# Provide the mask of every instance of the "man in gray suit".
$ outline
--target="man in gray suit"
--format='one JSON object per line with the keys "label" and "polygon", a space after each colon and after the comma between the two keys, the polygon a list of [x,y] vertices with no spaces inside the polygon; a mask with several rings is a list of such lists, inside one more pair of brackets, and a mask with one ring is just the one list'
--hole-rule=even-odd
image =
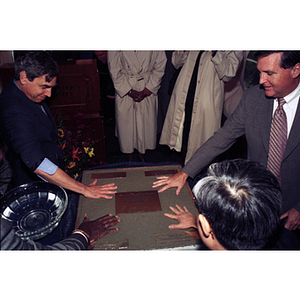
{"label": "man in gray suit", "polygon": [[300,77],[300,51],[260,51],[258,55],[257,67],[260,73],[260,85],[255,86],[245,91],[241,100],[237,108],[230,118],[226,121],[223,127],[219,130],[201,147],[197,151],[188,163],[184,166],[182,171],[171,177],[158,177],[159,180],[153,183],[153,188],[164,186],[158,192],[162,192],[171,187],[177,187],[176,194],[179,194],[186,181],[189,176],[193,178],[197,174],[215,158],[233,145],[237,138],[245,134],[247,142],[247,153],[248,159],[259,162],[267,166],[269,147],[270,131],[273,113],[277,107],[277,98],[284,97],[286,103],[282,106],[287,116],[287,142],[281,165],[281,186],[283,198],[283,204],[281,218],[286,220],[285,227],[291,230],[300,229],[300,223],[300,108],[298,105],[300,94],[299,75]]}

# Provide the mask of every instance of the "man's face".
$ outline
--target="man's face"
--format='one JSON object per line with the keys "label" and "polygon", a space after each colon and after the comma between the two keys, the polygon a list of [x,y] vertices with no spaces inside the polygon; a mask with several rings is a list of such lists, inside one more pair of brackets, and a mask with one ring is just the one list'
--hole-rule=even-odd
{"label": "man's face", "polygon": [[291,93],[299,84],[299,78],[297,78],[299,74],[299,66],[300,64],[296,64],[293,68],[285,69],[280,66],[281,57],[283,53],[274,53],[267,56],[259,58],[257,63],[257,67],[260,73],[260,79],[259,83],[264,87],[265,92],[265,96],[277,98],[280,97],[284,97]]}
{"label": "man's face", "polygon": [[43,101],[47,97],[51,97],[51,93],[52,89],[56,84],[56,80],[57,78],[55,77],[49,82],[46,81],[46,75],[42,75],[44,76],[36,77],[33,81],[29,81],[27,77],[22,81],[21,79],[22,85],[21,90],[23,91],[28,98],[34,102],[39,103]]}

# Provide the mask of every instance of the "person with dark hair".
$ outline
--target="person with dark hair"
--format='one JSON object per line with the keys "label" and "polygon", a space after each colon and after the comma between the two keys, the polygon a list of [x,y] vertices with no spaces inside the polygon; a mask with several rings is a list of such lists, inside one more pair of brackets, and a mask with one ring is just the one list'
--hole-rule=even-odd
{"label": "person with dark hair", "polygon": [[159,177],[157,181],[153,183],[153,188],[163,186],[158,192],[162,192],[171,187],[177,187],[175,194],[179,194],[188,177],[194,177],[214,159],[232,146],[239,137],[245,135],[247,143],[247,156],[249,160],[259,162],[272,171],[280,183],[283,197],[283,202],[281,214],[281,219],[285,219],[285,228],[292,230],[300,229],[300,158],[300,106],[298,105],[300,94],[300,51],[275,51],[273,52],[258,52],[257,67],[260,73],[260,80],[259,84],[245,91],[239,104],[231,116],[217,132],[202,146],[196,152],[187,164],[183,167],[182,171],[171,177]]}
{"label": "person with dark hair", "polygon": [[192,227],[197,228],[200,236],[205,245],[210,249],[215,250],[247,250],[270,249],[300,249],[300,243],[293,233],[282,227],[280,220],[280,216],[282,204],[282,197],[279,184],[274,175],[259,163],[240,159],[212,164],[209,168],[207,176],[202,179],[194,186],[193,190],[199,215],[195,218],[184,206],[184,209],[177,205],[177,209],[169,207],[176,215],[165,213],[165,216],[179,221],[179,224],[170,225],[170,229],[180,228],[184,229]]}
{"label": "person with dark hair", "polygon": [[33,81],[36,78],[41,76],[46,75],[45,79],[48,83],[55,77],[57,77],[59,73],[59,69],[57,64],[51,57],[50,53],[46,52],[32,52],[31,56],[25,52],[24,54],[17,55],[15,63],[15,80],[20,80],[20,73],[24,70],[29,81]]}
{"label": "person with dark hair", "polygon": [[57,76],[59,72],[57,64],[52,58],[50,54],[45,51],[35,51],[24,52],[20,53],[16,53],[15,66],[15,79],[12,79],[4,88],[0,96],[0,131],[4,142],[9,149],[12,160],[12,170],[13,174],[12,183],[12,188],[22,184],[42,179],[56,184],[74,192],[81,194],[89,198],[104,198],[108,199],[112,198],[111,194],[116,194],[114,183],[100,186],[96,186],[97,180],[88,185],[85,185],[73,179],[63,171],[64,157],[62,150],[57,145],[58,131],[49,109],[44,101],[47,97],[51,97],[52,88],[56,85]]}

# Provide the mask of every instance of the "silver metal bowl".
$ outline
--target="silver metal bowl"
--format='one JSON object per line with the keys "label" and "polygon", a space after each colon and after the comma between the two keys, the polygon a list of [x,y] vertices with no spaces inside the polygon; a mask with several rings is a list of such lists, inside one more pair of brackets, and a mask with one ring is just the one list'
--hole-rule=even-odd
{"label": "silver metal bowl", "polygon": [[24,184],[8,192],[0,201],[1,207],[0,211],[3,217],[11,222],[16,234],[24,240],[36,240],[44,237],[52,232],[58,225],[67,207],[68,201],[68,197],[64,189],[54,184],[46,182],[34,182],[32,183]]}

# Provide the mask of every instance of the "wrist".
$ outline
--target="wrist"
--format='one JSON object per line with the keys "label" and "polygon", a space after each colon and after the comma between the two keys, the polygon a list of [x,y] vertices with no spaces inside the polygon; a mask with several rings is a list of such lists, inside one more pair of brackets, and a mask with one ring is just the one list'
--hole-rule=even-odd
{"label": "wrist", "polygon": [[192,225],[193,228],[198,229],[197,224],[197,217],[194,216],[194,223]]}
{"label": "wrist", "polygon": [[72,234],[76,234],[77,233],[85,237],[85,238],[87,242],[88,245],[90,241],[90,237],[89,234],[84,231],[80,229],[75,229],[72,233]]}
{"label": "wrist", "polygon": [[183,171],[181,171],[182,178],[185,180],[188,180],[186,179],[190,176],[188,174]]}

